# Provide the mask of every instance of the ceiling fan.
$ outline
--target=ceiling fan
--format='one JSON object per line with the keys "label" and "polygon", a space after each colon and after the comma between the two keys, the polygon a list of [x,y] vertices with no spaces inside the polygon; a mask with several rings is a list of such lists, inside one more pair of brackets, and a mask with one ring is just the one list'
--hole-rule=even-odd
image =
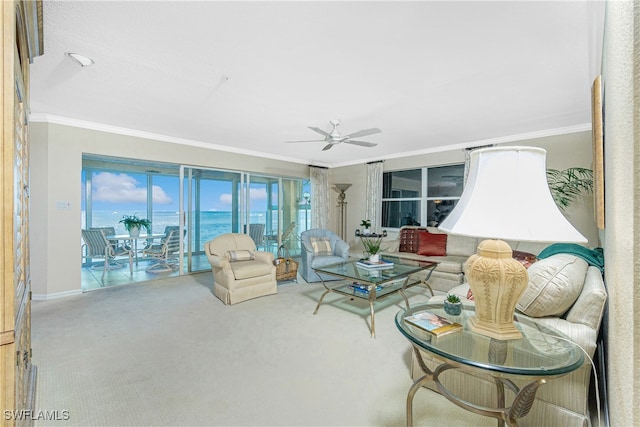
{"label": "ceiling fan", "polygon": [[342,135],[338,132],[337,128],[340,123],[339,119],[330,121],[333,127],[330,133],[316,127],[310,127],[308,128],[324,136],[325,139],[297,141],[285,141],[288,143],[311,142],[327,142],[322,151],[325,151],[340,143],[345,143],[368,147],[373,147],[377,145],[376,143],[354,140],[352,138],[367,136],[379,133],[381,133],[381,130],[377,128],[365,129],[346,135]]}

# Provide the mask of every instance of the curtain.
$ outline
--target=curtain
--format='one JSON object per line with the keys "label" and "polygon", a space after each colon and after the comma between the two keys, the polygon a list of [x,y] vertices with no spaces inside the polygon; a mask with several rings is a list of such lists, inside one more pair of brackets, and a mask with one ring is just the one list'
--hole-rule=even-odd
{"label": "curtain", "polygon": [[311,203],[312,208],[311,213],[311,227],[326,229],[328,225],[329,213],[329,192],[328,169],[312,166],[310,166]]}
{"label": "curtain", "polygon": [[484,148],[494,147],[495,145],[496,144],[492,144],[488,145],[472,147],[465,148],[465,163],[464,167],[463,184],[463,189],[466,184],[469,171],[470,163],[470,156],[471,152],[477,149]]}
{"label": "curtain", "polygon": [[379,233],[381,232],[382,222],[382,203],[383,181],[383,161],[377,161],[379,162],[367,163],[367,181],[366,194],[367,194],[365,218],[371,221],[371,228],[372,232]]}

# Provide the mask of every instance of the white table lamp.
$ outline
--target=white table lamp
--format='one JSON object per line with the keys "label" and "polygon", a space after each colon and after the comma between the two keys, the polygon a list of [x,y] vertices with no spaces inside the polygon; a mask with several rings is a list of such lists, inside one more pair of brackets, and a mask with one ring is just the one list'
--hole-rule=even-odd
{"label": "white table lamp", "polygon": [[[587,239],[573,227],[556,206],[547,183],[545,161],[546,151],[540,148],[512,146],[480,149],[471,152],[468,178],[462,196],[453,210],[438,228],[448,233],[476,237],[522,241],[586,243]],[[514,324],[513,319],[516,303],[528,284],[528,274],[523,265],[512,258],[512,248],[502,240],[484,240],[478,246],[477,254],[471,256],[467,262],[465,275],[474,295],[476,314],[469,324],[472,331],[501,340],[522,338]]]}

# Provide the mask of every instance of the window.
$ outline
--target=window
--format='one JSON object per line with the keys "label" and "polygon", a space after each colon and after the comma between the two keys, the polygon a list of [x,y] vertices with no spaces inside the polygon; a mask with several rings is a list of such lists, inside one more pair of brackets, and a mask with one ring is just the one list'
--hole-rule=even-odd
{"label": "window", "polygon": [[398,228],[404,225],[421,225],[436,226],[440,224],[452,210],[462,194],[463,185],[464,163],[446,166],[432,167],[400,171],[384,172],[383,180],[382,226],[389,228]]}
{"label": "window", "polygon": [[[184,182],[180,183],[181,165],[110,157],[83,155],[82,186],[82,228],[93,227],[114,227],[115,234],[128,234],[119,221],[123,215],[134,215],[151,220],[152,233],[163,234],[166,226],[176,226],[180,224],[180,190],[182,185],[184,197],[183,205],[185,225],[184,244],[185,252],[197,255],[203,254],[205,243],[221,234],[246,231],[249,224],[265,224],[264,237],[271,237],[272,245],[267,250],[277,251],[281,234],[291,223],[295,224],[297,233],[307,229],[310,204],[300,205],[304,192],[309,192],[309,181],[301,179],[258,175],[240,171],[232,171],[184,166]],[[298,241],[292,237],[287,243],[291,252],[295,252]],[[210,268],[207,262],[203,268]]]}

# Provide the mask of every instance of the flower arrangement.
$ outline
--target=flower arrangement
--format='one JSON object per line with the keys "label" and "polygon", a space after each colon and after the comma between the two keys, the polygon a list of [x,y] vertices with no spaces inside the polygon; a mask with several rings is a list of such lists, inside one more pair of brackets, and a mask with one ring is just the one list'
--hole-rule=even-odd
{"label": "flower arrangement", "polygon": [[129,232],[134,228],[138,228],[140,229],[145,228],[150,235],[151,231],[151,222],[147,219],[142,219],[138,217],[139,216],[135,215],[124,215],[122,219],[118,222],[124,224],[125,229]]}

